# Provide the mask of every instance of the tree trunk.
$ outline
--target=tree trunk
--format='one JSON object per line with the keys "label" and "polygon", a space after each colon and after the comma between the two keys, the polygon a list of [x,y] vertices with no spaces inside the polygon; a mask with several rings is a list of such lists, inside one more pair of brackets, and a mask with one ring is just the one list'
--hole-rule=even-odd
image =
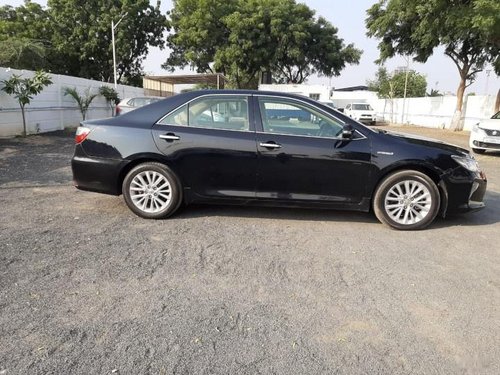
{"label": "tree trunk", "polygon": [[26,137],[27,133],[26,127],[25,110],[24,106],[22,105],[20,106],[21,108],[23,123],[23,127],[22,136],[25,137]]}
{"label": "tree trunk", "polygon": [[497,93],[495,106],[494,113],[496,113],[500,111],[500,88]]}
{"label": "tree trunk", "polygon": [[463,101],[466,85],[466,74],[462,74],[462,71],[461,73],[461,77],[459,86],[457,92],[457,102],[455,112],[453,116],[451,124],[450,129],[454,131],[460,131],[460,120],[462,115],[462,111]]}

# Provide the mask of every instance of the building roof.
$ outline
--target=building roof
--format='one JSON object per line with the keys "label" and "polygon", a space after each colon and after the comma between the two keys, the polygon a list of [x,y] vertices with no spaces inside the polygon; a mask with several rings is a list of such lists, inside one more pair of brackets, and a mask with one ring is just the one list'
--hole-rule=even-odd
{"label": "building roof", "polygon": [[147,76],[143,78],[155,81],[157,81],[174,85],[183,84],[198,84],[203,83],[210,84],[223,88],[226,80],[225,75],[218,73],[213,74],[202,74],[180,75],[151,76]]}
{"label": "building roof", "polygon": [[367,91],[369,90],[368,86],[361,85],[359,86],[354,86],[336,89],[333,91],[342,91],[346,92],[353,91]]}

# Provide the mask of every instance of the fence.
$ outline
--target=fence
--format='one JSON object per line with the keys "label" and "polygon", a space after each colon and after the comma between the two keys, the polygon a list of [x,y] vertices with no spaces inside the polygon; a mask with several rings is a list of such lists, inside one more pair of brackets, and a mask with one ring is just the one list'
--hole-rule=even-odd
{"label": "fence", "polygon": [[[110,84],[97,81],[62,75],[50,74],[53,84],[47,87],[25,107],[27,132],[29,134],[52,131],[77,126],[82,119],[81,114],[74,100],[69,96],[64,95],[64,87],[75,87],[81,94],[85,90],[90,88],[91,92],[97,93],[99,88],[104,85],[114,87]],[[19,135],[22,131],[22,117],[18,102],[11,96],[0,90],[0,137],[5,137]],[[103,97],[98,95],[93,101],[87,113],[87,119],[95,119],[111,116],[111,109]],[[122,85],[118,85],[117,89],[118,95],[122,98],[144,95],[144,90],[140,88]],[[31,71],[0,68],[0,80],[8,79],[13,73],[29,78],[35,73]]]}
{"label": "fence", "polygon": [[[442,96],[438,97],[408,98],[406,100],[402,99],[376,99],[370,101],[380,119],[385,121],[394,123],[413,124],[427,127],[442,128],[450,128],[452,118],[455,111],[456,103],[456,97],[452,96]],[[464,97],[464,101],[462,117],[463,130],[471,130],[472,126],[480,121],[491,117],[494,113],[494,108],[496,97],[491,95],[487,96],[470,96]]]}

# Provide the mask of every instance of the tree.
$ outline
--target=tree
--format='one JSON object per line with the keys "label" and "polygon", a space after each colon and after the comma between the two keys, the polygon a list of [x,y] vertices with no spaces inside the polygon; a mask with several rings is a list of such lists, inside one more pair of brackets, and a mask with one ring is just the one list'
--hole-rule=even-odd
{"label": "tree", "polygon": [[500,48],[499,28],[500,24],[500,3],[496,0],[443,0],[439,1],[417,0],[380,0],[367,11],[367,36],[379,38],[380,62],[398,54],[415,56],[414,61],[426,62],[437,46],[444,46],[446,55],[453,61],[459,71],[460,81],[457,91],[456,111],[452,123],[452,128],[458,131],[461,114],[465,89],[473,82],[476,76],[488,62],[498,61]]}
{"label": "tree", "polygon": [[77,104],[82,115],[83,121],[85,121],[87,112],[89,107],[91,103],[99,94],[92,94],[89,87],[81,94],[75,88],[65,87],[64,90],[64,94],[65,96],[69,95],[74,99]]}
{"label": "tree", "polygon": [[118,82],[141,85],[142,64],[150,46],[163,47],[165,43],[163,36],[166,26],[166,18],[159,9],[159,2],[154,6],[150,5],[148,0],[89,0],[83,2],[79,0],[48,0],[46,9],[35,3],[28,1],[16,8],[9,6],[0,7],[0,42],[15,38],[21,40],[27,39],[42,44],[46,49],[44,67],[54,73],[64,74],[109,82],[113,81],[113,66],[111,36],[111,21],[117,22],[123,14],[127,14],[115,30]]}
{"label": "tree", "polygon": [[345,65],[358,63],[362,52],[351,45],[346,45],[337,35],[337,29],[322,17],[316,19],[312,10],[303,4],[298,4],[293,0],[177,0],[170,14],[170,25],[173,31],[167,39],[167,45],[173,51],[163,66],[171,71],[176,67],[190,66],[200,72],[221,72],[228,77],[230,85],[240,88],[255,88],[258,84],[259,75],[264,72],[271,72],[277,80],[289,83],[303,83],[309,75],[317,73],[328,76],[338,75]]}
{"label": "tree", "polygon": [[83,2],[79,0],[48,0],[49,14],[51,18],[53,30],[52,42],[58,53],[66,57],[68,63],[61,61],[58,71],[77,76],[111,82],[113,78],[111,32],[111,23],[113,19],[116,23],[121,16],[126,14],[119,26],[115,30],[115,41],[116,49],[118,82],[137,83],[136,77],[142,75],[142,63],[148,51],[149,45],[164,47],[163,32],[166,26],[166,18],[161,14],[158,1],[156,6],[151,6],[148,0],[90,0]]}
{"label": "tree", "polygon": [[[402,71],[397,72],[392,75],[389,75],[386,68],[382,66],[377,71],[375,80],[367,82],[369,89],[377,92],[379,97],[384,98],[403,98],[406,79],[406,72]],[[424,76],[412,70],[408,71],[408,80],[407,84],[406,97],[422,97],[426,95],[427,82]]]}
{"label": "tree", "polygon": [[17,69],[27,69],[32,70],[43,66],[46,52],[44,46],[40,41],[24,38],[12,38],[5,40],[0,40],[0,66],[8,66]]}
{"label": "tree", "polygon": [[107,86],[101,86],[99,89],[99,94],[104,97],[109,106],[111,110],[111,115],[113,116],[115,107],[120,101],[118,94],[114,88]]}
{"label": "tree", "polygon": [[27,133],[26,127],[25,110],[25,106],[29,104],[34,96],[38,95],[44,88],[52,83],[50,76],[46,73],[38,70],[32,78],[23,78],[19,75],[12,75],[9,79],[1,81],[5,86],[0,89],[17,99],[21,109],[23,124],[23,129],[22,136],[25,137]]}
{"label": "tree", "polygon": [[46,67],[46,63],[48,51],[50,44],[48,35],[50,35],[48,28],[48,16],[46,12],[39,4],[26,1],[25,4],[17,8],[8,5],[0,7],[0,65],[7,66],[17,69],[25,69],[36,70]]}

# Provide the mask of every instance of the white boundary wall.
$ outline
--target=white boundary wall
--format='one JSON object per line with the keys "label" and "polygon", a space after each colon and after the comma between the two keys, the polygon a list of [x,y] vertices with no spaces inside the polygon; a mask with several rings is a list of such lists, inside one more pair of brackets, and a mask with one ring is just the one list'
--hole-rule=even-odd
{"label": "white boundary wall", "polygon": [[[47,87],[38,95],[34,97],[30,104],[25,107],[27,128],[27,133],[31,134],[59,130],[69,127],[76,127],[83,118],[74,100],[69,96],[64,96],[64,87],[75,87],[81,95],[89,87],[92,93],[97,93],[99,88],[104,85],[113,87],[112,84],[70,76],[50,74],[53,84]],[[22,134],[22,117],[20,108],[16,99],[0,90],[0,137],[7,137]],[[111,116],[111,110],[103,96],[98,96],[93,101],[87,113],[87,119],[97,119]],[[143,96],[145,91],[141,88],[122,85],[118,85],[117,91],[120,98]],[[0,81],[10,78],[13,73],[25,77],[30,77],[34,75],[33,71],[9,69],[0,67]],[[0,87],[4,86],[0,82]]]}
{"label": "white boundary wall", "polygon": [[[426,127],[439,128],[450,128],[453,115],[455,111],[456,103],[456,96],[442,96],[439,97],[407,98],[404,105],[404,116],[403,113],[403,105],[404,99],[378,99],[370,102],[376,111],[379,118],[392,123],[397,123],[412,124]],[[464,97],[464,102],[462,118],[463,126],[463,130],[471,130],[473,125],[484,119],[488,119],[494,114],[495,96],[489,95],[487,96],[468,96]]]}
{"label": "white boundary wall", "polygon": [[[450,128],[456,105],[456,96],[448,96],[399,99],[379,99],[374,91],[333,91],[331,97],[326,100],[325,96],[330,92],[329,86],[303,84],[299,85],[260,85],[258,90],[265,90],[301,94],[307,96],[312,93],[321,93],[321,101],[331,100],[337,108],[343,108],[348,104],[354,102],[365,102],[371,104],[377,114],[377,121],[396,123],[412,124],[420,126],[436,128]],[[462,119],[463,130],[471,130],[473,125],[482,120],[490,118],[494,113],[494,108],[496,96],[491,95],[487,96],[465,96],[464,101]],[[403,101],[404,103],[404,116],[403,117]]]}

